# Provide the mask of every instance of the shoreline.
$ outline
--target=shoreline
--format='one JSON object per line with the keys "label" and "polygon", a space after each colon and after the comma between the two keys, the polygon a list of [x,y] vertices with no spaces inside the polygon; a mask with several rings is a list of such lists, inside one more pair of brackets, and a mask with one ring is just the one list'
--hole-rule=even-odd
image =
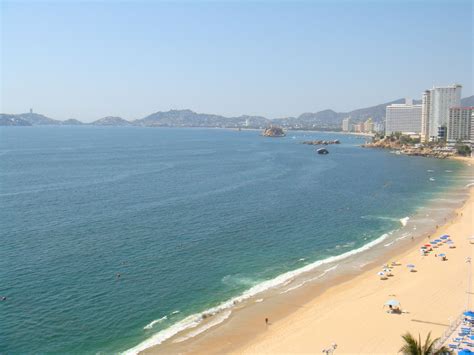
{"label": "shoreline", "polygon": [[[291,317],[301,309],[305,308],[320,297],[348,282],[351,283],[363,276],[369,274],[373,276],[374,265],[381,264],[382,260],[391,260],[413,251],[413,243],[406,240],[386,250],[374,260],[369,261],[356,270],[350,268],[349,264],[350,260],[342,260],[335,267],[341,269],[341,275],[335,275],[334,267],[325,266],[320,267],[325,270],[314,278],[313,270],[307,271],[313,273],[310,279],[301,276],[304,286],[293,290],[279,293],[274,290],[267,290],[256,296],[252,296],[242,302],[236,302],[232,308],[232,313],[226,314],[217,313],[204,321],[198,327],[189,329],[169,338],[159,345],[152,345],[139,349],[140,352],[149,353],[177,353],[185,352],[212,353],[231,352],[244,348],[266,333],[267,328],[260,325],[267,314],[273,326]],[[416,244],[425,236],[417,237]],[[472,199],[472,188],[468,199]],[[448,226],[455,222],[447,222]],[[377,244],[381,249],[381,241]],[[291,281],[290,287],[295,282]],[[444,229],[440,228],[437,233]],[[204,328],[200,332],[199,328]]]}

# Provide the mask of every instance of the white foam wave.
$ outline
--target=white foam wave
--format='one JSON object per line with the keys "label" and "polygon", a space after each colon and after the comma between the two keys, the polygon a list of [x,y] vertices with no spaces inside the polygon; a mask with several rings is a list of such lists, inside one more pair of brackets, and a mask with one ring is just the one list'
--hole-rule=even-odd
{"label": "white foam wave", "polygon": [[410,218],[409,217],[405,217],[400,219],[400,223],[404,226],[406,226]]}
{"label": "white foam wave", "polygon": [[125,354],[137,354],[146,349],[160,344],[166,340],[174,336],[184,330],[193,328],[199,325],[203,320],[203,315],[212,316],[224,310],[231,308],[236,304],[248,299],[262,292],[280,285],[300,274],[311,271],[316,268],[322,265],[342,260],[359,253],[366,251],[380,243],[388,237],[390,233],[387,233],[374,240],[356,249],[344,253],[311,263],[295,270],[284,273],[278,276],[273,279],[264,281],[252,287],[239,296],[233,298],[207,310],[206,312],[191,315],[167,328],[155,334],[146,340],[125,352]]}
{"label": "white foam wave", "polygon": [[180,311],[178,310],[174,311],[170,314],[172,315],[180,313]]}
{"label": "white foam wave", "polygon": [[154,320],[144,327],[143,329],[152,329],[152,327],[156,324],[161,322],[167,319],[167,316],[165,316],[156,320]]}
{"label": "white foam wave", "polygon": [[319,275],[313,278],[308,279],[297,285],[287,289],[284,291],[280,292],[280,294],[284,294],[288,292],[292,291],[301,287],[307,283],[321,278],[327,274],[329,272],[337,268],[340,265],[336,265],[334,266],[329,268],[325,270]]}
{"label": "white foam wave", "polygon": [[227,311],[223,312],[216,316],[211,320],[202,326],[195,330],[190,332],[184,336],[181,337],[175,340],[174,343],[178,343],[194,337],[215,326],[221,323],[227,319],[231,314],[231,310],[225,310]]}

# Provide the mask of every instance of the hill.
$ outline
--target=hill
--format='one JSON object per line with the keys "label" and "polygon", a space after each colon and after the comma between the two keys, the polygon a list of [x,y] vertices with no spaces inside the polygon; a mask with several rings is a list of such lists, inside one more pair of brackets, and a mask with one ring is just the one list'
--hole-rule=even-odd
{"label": "hill", "polygon": [[52,119],[43,115],[35,113],[23,113],[16,116],[28,122],[32,125],[57,125],[61,124],[61,121]]}
{"label": "hill", "polygon": [[16,115],[4,114],[0,114],[0,126],[31,126],[32,124]]}
{"label": "hill", "polygon": [[184,110],[172,110],[164,112],[160,111],[152,114],[144,118],[133,121],[133,124],[143,126],[180,127],[221,127],[234,128],[247,126],[252,127],[266,127],[271,121],[261,116],[249,116],[227,117],[211,114],[197,113],[188,109]]}
{"label": "hill", "polygon": [[132,123],[120,117],[108,116],[103,118],[102,118],[91,123],[91,125],[104,126],[130,126]]}
{"label": "hill", "polygon": [[461,99],[461,106],[466,107],[474,107],[474,95],[472,95],[472,96]]}
{"label": "hill", "polygon": [[61,125],[83,125],[84,123],[76,119],[68,119],[63,121],[62,120]]}
{"label": "hill", "polygon": [[[265,128],[274,124],[289,129],[311,129],[328,130],[339,129],[343,119],[350,116],[355,122],[365,120],[371,116],[376,123],[384,120],[387,105],[399,103],[404,103],[404,98],[365,108],[356,109],[348,112],[338,112],[329,109],[313,113],[307,112],[295,117],[290,117],[270,119],[260,116],[243,115],[236,117],[227,117],[213,114],[197,113],[189,109],[162,111],[156,112],[136,121],[128,121],[120,117],[107,116],[91,123],[92,125],[107,126],[126,126],[133,125],[151,127],[208,127],[231,128]],[[84,123],[74,119],[62,121],[52,119],[40,114],[32,113],[26,113],[17,115],[2,114],[0,121],[0,126],[10,125],[79,125]],[[474,95],[461,99],[461,106],[474,106]],[[420,103],[420,100],[414,100],[415,103]]]}

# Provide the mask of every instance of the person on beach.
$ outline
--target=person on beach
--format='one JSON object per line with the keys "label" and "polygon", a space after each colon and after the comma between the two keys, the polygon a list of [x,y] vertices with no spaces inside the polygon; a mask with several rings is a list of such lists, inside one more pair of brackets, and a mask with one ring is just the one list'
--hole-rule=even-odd
{"label": "person on beach", "polygon": [[265,318],[265,322],[267,326],[269,323],[269,322],[268,318]]}

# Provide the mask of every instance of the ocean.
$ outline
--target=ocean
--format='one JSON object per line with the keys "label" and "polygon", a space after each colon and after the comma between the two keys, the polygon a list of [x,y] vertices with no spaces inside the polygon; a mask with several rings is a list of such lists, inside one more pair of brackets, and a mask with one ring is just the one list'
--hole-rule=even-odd
{"label": "ocean", "polygon": [[[172,128],[35,126],[37,127],[0,127],[0,295],[8,298],[0,303],[0,353],[112,353],[137,350],[161,342],[181,329],[197,326],[203,314],[219,313],[215,323],[229,315],[234,302],[287,282],[302,270],[314,268],[324,260],[365,250],[376,244],[389,247],[391,233],[398,232],[404,238],[415,232],[412,224],[409,230],[402,229],[418,215],[419,230],[439,222],[426,212],[428,207],[441,219],[464,198],[462,187],[469,181],[462,164],[456,161],[404,156],[381,150],[360,148],[365,139],[354,136],[314,132],[290,132],[285,138],[264,138],[256,131]],[[317,155],[314,147],[299,143],[311,139],[340,139],[342,144],[328,146],[329,155]]]}

